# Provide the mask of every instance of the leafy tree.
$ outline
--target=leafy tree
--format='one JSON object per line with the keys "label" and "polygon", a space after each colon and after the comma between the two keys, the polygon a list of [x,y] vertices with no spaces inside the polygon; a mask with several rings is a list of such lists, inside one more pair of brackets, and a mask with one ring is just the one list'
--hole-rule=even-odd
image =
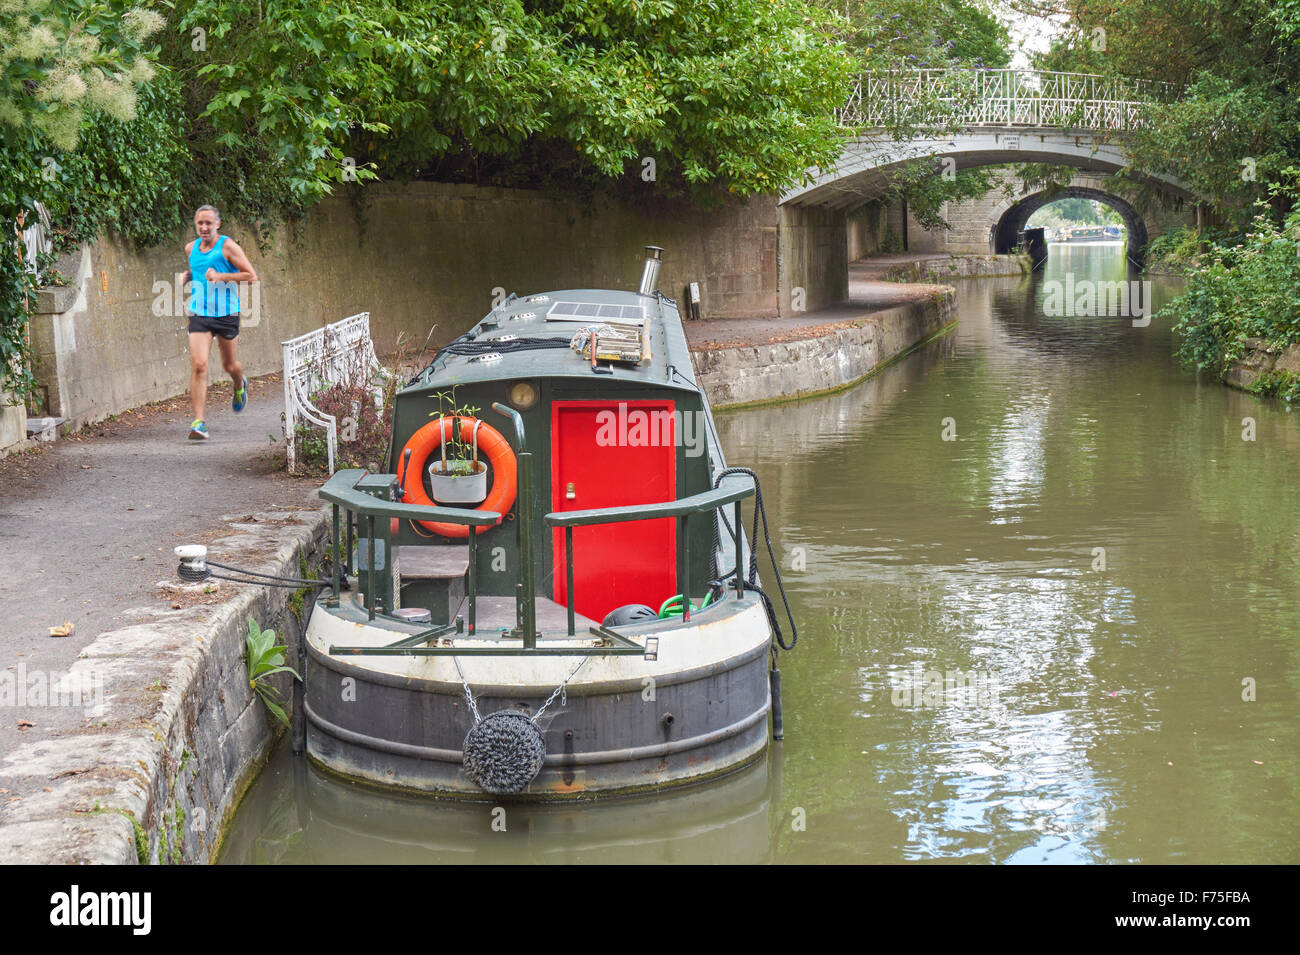
{"label": "leafy tree", "polygon": [[0,129],[33,127],[47,135],[54,146],[68,151],[75,147],[82,121],[89,111],[98,110],[122,121],[134,117],[137,87],[154,76],[153,66],[145,52],[145,41],[164,25],[161,15],[120,0],[9,0],[0,7]]}
{"label": "leafy tree", "polygon": [[[836,18],[787,0],[712,0],[682,4],[661,0],[562,0],[468,4],[446,0],[354,0],[337,6],[309,0],[178,0],[175,30],[163,58],[179,70],[187,83],[197,165],[210,181],[231,180],[235,208],[243,195],[289,212],[332,191],[339,183],[371,177],[461,179],[510,185],[591,184],[615,178],[640,183],[646,157],[655,160],[656,189],[693,196],[774,192],[799,180],[809,167],[832,161],[841,142],[833,111],[846,100],[855,62],[828,33]],[[205,30],[203,50],[194,50],[196,29]]]}
{"label": "leafy tree", "polygon": [[1011,60],[1010,39],[1006,26],[984,9],[963,0],[887,0],[881,2],[823,0],[827,7],[846,11],[849,27],[846,39],[850,46],[872,57],[876,68],[939,68],[957,66],[977,68],[1001,68],[1007,66]]}
{"label": "leafy tree", "polygon": [[139,91],[135,118],[129,122],[101,116],[83,126],[77,149],[68,153],[49,150],[57,159],[56,174],[45,187],[45,201],[59,227],[59,238],[64,245],[75,245],[115,228],[139,248],[155,245],[170,239],[190,215],[183,202],[188,153],[179,132],[185,128],[179,81],[172,72],[165,70]]}
{"label": "leafy tree", "polygon": [[992,167],[981,167],[957,171],[950,176],[936,171],[936,165],[932,160],[918,159],[903,164],[894,171],[891,179],[878,198],[888,203],[906,201],[908,212],[922,228],[929,230],[948,230],[952,226],[942,215],[943,205],[982,197],[998,186],[998,171]]}
{"label": "leafy tree", "polygon": [[1150,110],[1152,125],[1130,135],[1125,147],[1137,172],[1170,174],[1186,184],[1200,199],[1214,204],[1227,222],[1244,229],[1254,214],[1254,200],[1265,199],[1279,219],[1291,206],[1287,191],[1269,189],[1270,183],[1281,181],[1282,170],[1300,158],[1300,103],[1295,96],[1300,74],[1300,3],[1267,0],[1154,0],[1012,0],[1021,10],[1068,15],[1069,31],[1037,62],[1041,68],[1105,73],[1168,82],[1186,90],[1177,102]]}
{"label": "leafy tree", "polygon": [[1033,214],[1027,224],[1028,227],[1047,226],[1081,226],[1118,225],[1124,223],[1121,215],[1111,207],[1099,201],[1077,196],[1072,196],[1053,201],[1042,207]]}
{"label": "leafy tree", "polygon": [[58,161],[75,149],[88,116],[128,124],[136,115],[138,89],[155,75],[145,44],[164,22],[158,14],[120,0],[9,0],[0,5],[0,391],[28,392],[33,384],[27,329],[27,313],[34,290],[32,277],[23,267],[19,227],[41,202],[58,209]]}
{"label": "leafy tree", "polygon": [[[858,53],[863,69],[874,71],[921,68],[1000,68],[1010,63],[1011,55],[1008,28],[979,6],[964,0],[872,0],[820,0],[820,5],[845,15],[839,36],[846,46]],[[905,201],[917,222],[927,229],[950,229],[941,212],[946,203],[981,197],[997,185],[994,171],[980,168],[944,173],[941,165],[931,159],[919,159],[900,165],[878,199],[888,202]],[[921,128],[927,128],[924,105],[913,111],[902,111],[883,133],[896,141],[910,140]]]}
{"label": "leafy tree", "polygon": [[[1269,211],[1261,211],[1254,220],[1251,231],[1235,242],[1231,239],[1211,243],[1202,263],[1189,272],[1185,293],[1164,307],[1157,316],[1175,321],[1181,335],[1179,355],[1186,364],[1223,376],[1233,361],[1242,355],[1247,337],[1262,337],[1277,347],[1300,343],[1300,298],[1295,294],[1300,285],[1300,208],[1295,209],[1279,224]],[[1287,170],[1292,182],[1300,181],[1300,168]],[[1261,201],[1260,209],[1269,210],[1269,203]],[[1293,188],[1291,202],[1297,198]]]}
{"label": "leafy tree", "polygon": [[30,369],[27,312],[35,287],[34,277],[24,267],[22,248],[17,231],[21,216],[33,212],[39,190],[41,170],[36,161],[35,132],[11,129],[0,132],[0,227],[3,231],[0,235],[0,404],[8,404],[6,393],[13,392],[23,397],[35,383]]}

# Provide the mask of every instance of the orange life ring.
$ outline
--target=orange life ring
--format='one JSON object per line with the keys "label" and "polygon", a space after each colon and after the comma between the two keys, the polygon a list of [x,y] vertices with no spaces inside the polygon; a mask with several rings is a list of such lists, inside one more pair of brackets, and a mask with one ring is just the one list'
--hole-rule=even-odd
{"label": "orange life ring", "polygon": [[[517,464],[515,455],[506,439],[494,428],[471,417],[460,417],[460,440],[468,444],[473,443],[475,426],[478,425],[478,445],[493,467],[492,484],[486,499],[477,509],[506,514],[514,503],[517,491]],[[441,418],[425,425],[414,433],[404,447],[400,460],[408,449],[411,455],[401,478],[405,502],[431,506],[435,504],[424,491],[423,477],[426,463],[431,453],[442,446],[450,418]],[[431,521],[417,521],[430,532],[446,537],[468,538],[469,526]],[[495,524],[477,527],[480,534]]]}

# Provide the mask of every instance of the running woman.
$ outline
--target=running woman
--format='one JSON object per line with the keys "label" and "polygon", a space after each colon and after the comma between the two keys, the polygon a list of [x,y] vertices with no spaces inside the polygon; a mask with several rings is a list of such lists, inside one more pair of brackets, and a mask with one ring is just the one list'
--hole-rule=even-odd
{"label": "running woman", "polygon": [[221,221],[219,211],[211,205],[203,205],[196,211],[194,221],[198,238],[185,245],[189,263],[187,279],[192,282],[188,326],[192,371],[190,390],[194,417],[188,438],[205,441],[209,436],[204,419],[207,387],[207,372],[212,340],[216,337],[223,368],[231,377],[234,390],[232,406],[236,413],[243,411],[247,401],[247,383],[236,355],[240,318],[237,283],[259,281],[243,250],[230,238],[220,234]]}

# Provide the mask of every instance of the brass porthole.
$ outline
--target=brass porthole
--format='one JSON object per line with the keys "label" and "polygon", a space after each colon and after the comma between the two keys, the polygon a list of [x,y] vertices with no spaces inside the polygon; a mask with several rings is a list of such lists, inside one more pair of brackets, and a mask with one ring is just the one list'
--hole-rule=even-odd
{"label": "brass porthole", "polygon": [[537,387],[529,381],[519,381],[510,386],[508,396],[509,404],[521,412],[531,410],[537,403],[539,397]]}

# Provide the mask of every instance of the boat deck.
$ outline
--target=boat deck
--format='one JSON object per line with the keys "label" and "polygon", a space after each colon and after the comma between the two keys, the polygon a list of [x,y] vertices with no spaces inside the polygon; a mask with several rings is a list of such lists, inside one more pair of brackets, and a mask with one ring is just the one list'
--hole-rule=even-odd
{"label": "boat deck", "polygon": [[[481,635],[500,630],[509,630],[516,627],[516,599],[512,596],[487,596],[479,594],[476,603],[476,632]],[[544,631],[567,630],[567,607],[538,594],[535,601],[537,628]],[[584,634],[600,622],[575,613],[575,628],[577,633]],[[458,614],[468,617],[468,599],[461,604]]]}

